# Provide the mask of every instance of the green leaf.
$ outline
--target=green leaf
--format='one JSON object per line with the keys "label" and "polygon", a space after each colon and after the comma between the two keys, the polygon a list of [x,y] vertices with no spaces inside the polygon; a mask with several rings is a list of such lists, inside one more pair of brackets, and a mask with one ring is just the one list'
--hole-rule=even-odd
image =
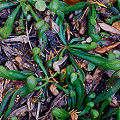
{"label": "green leaf", "polygon": [[108,55],[108,59],[109,61],[115,59],[116,55],[113,53],[111,51]]}
{"label": "green leaf", "polygon": [[6,68],[2,66],[0,66],[0,77],[5,77],[3,78],[9,79],[10,77]]}
{"label": "green leaf", "polygon": [[95,34],[90,34],[90,36],[94,42],[97,42],[101,41],[101,37],[99,35]]}
{"label": "green leaf", "polygon": [[94,17],[90,16],[90,22],[92,25],[96,25],[96,21]]}
{"label": "green leaf", "polygon": [[35,8],[39,10],[40,11],[44,11],[46,8],[46,3],[42,0],[37,0],[37,2],[35,4]]}
{"label": "green leaf", "polygon": [[120,56],[120,52],[118,50],[114,50],[113,52],[117,58],[118,57]]}
{"label": "green leaf", "polygon": [[89,63],[88,66],[88,71],[90,71],[94,69],[95,67],[96,66],[92,63]]}

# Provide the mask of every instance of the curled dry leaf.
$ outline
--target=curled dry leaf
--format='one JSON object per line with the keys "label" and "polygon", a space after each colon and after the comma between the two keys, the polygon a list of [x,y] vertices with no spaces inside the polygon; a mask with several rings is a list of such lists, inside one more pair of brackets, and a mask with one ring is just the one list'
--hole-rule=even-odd
{"label": "curled dry leaf", "polygon": [[59,94],[59,91],[58,91],[56,86],[53,84],[51,84],[49,88],[53,95],[56,96]]}
{"label": "curled dry leaf", "polygon": [[28,105],[25,105],[13,111],[7,118],[11,118],[13,116],[22,117],[20,116],[25,116],[26,114],[24,113],[29,111],[29,110],[27,106]]}
{"label": "curled dry leaf", "polygon": [[99,68],[96,68],[96,69],[93,75],[93,81],[88,85],[86,85],[86,88],[87,94],[92,91],[94,91],[97,86],[98,85],[100,80],[101,80],[103,72],[103,70]]}
{"label": "curled dry leaf", "polygon": [[117,99],[113,94],[112,96],[112,100],[110,104],[110,106],[115,107],[119,106],[118,101],[117,103]]}
{"label": "curled dry leaf", "polygon": [[85,78],[85,81],[89,84],[93,81],[93,77],[92,76],[88,74]]}
{"label": "curled dry leaf", "polygon": [[120,42],[118,42],[114,44],[103,48],[97,49],[95,49],[96,52],[100,54],[102,54],[114,48],[119,45],[120,45]]}
{"label": "curled dry leaf", "polygon": [[72,114],[71,112],[71,120],[78,120],[78,117],[77,113],[73,112]]}
{"label": "curled dry leaf", "polygon": [[28,98],[27,103],[28,108],[30,111],[34,108],[35,104],[36,103],[31,102],[34,101],[30,98]]}
{"label": "curled dry leaf", "polygon": [[45,22],[49,23],[50,21],[50,16],[46,16],[44,19]]}
{"label": "curled dry leaf", "polygon": [[67,40],[71,39],[70,38],[70,26],[67,22]]}
{"label": "curled dry leaf", "polygon": [[115,22],[111,25],[119,31],[120,31],[120,22]]}
{"label": "curled dry leaf", "polygon": [[60,67],[59,66],[63,64],[65,62],[68,57],[69,56],[64,56],[62,60],[59,60],[53,63],[53,67],[54,71],[60,71]]}
{"label": "curled dry leaf", "polygon": [[113,76],[111,75],[116,71],[114,70],[105,70],[105,72],[109,77]]}
{"label": "curled dry leaf", "polygon": [[120,31],[119,31],[115,28],[107,24],[103,23],[98,23],[100,27],[104,30],[109,32],[112,33],[119,35],[120,35]]}
{"label": "curled dry leaf", "polygon": [[59,33],[60,30],[58,25],[51,19],[50,21],[51,23],[51,28],[53,33]]}
{"label": "curled dry leaf", "polygon": [[10,70],[18,70],[16,66],[13,62],[9,61],[8,60],[5,64],[6,67]]}
{"label": "curled dry leaf", "polygon": [[69,6],[74,5],[79,2],[81,1],[79,0],[62,0],[69,5]]}
{"label": "curled dry leaf", "polygon": [[95,26],[95,27],[97,31],[97,34],[101,33],[100,32],[100,27],[97,23]]}
{"label": "curled dry leaf", "polygon": [[19,65],[19,68],[22,69],[23,69],[22,66],[22,58],[18,56],[16,58],[15,56],[15,61],[17,61]]}

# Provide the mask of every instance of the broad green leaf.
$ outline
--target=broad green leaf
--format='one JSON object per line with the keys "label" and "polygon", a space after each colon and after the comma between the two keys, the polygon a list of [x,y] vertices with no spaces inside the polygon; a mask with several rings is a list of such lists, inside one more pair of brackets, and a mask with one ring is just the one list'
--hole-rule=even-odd
{"label": "broad green leaf", "polygon": [[117,58],[118,57],[120,56],[120,52],[118,50],[114,50],[113,52]]}
{"label": "broad green leaf", "polygon": [[95,34],[90,34],[90,36],[94,42],[97,42],[101,41],[101,37],[99,35]]}
{"label": "broad green leaf", "polygon": [[92,63],[89,63],[88,66],[88,71],[90,71],[94,69],[95,67],[96,66]]}
{"label": "broad green leaf", "polygon": [[10,77],[6,68],[2,66],[0,66],[0,77],[5,77],[3,78],[9,79]]}
{"label": "broad green leaf", "polygon": [[42,0],[37,0],[37,2],[35,4],[35,8],[39,10],[40,11],[44,11],[46,8],[46,3]]}

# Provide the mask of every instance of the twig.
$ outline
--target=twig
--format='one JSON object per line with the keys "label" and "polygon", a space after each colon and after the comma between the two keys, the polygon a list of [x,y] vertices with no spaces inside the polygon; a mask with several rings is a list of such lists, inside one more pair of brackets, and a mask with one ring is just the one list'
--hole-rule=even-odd
{"label": "twig", "polygon": [[65,93],[59,100],[55,102],[53,106],[52,106],[48,112],[46,112],[46,115],[39,118],[37,119],[41,119],[44,120],[48,115],[51,111],[60,101],[61,100],[67,95]]}

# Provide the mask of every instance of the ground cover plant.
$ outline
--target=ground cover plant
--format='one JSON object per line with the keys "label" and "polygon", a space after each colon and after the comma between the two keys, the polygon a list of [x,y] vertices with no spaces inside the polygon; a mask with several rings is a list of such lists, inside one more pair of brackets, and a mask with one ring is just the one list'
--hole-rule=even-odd
{"label": "ground cover plant", "polygon": [[0,5],[0,14],[1,20],[0,29],[0,35],[1,39],[0,44],[0,79],[1,83],[0,88],[1,89],[0,96],[0,115],[1,119],[9,119],[13,120],[22,119],[47,119],[54,120],[52,119],[65,120],[103,120],[105,119],[120,120],[120,112],[119,101],[120,97],[119,93],[120,83],[120,41],[119,43],[120,35],[120,0],[96,1],[72,1],[63,0],[65,1],[54,0],[50,1],[38,0],[22,0],[14,1],[10,0],[4,1],[1,0]]}

